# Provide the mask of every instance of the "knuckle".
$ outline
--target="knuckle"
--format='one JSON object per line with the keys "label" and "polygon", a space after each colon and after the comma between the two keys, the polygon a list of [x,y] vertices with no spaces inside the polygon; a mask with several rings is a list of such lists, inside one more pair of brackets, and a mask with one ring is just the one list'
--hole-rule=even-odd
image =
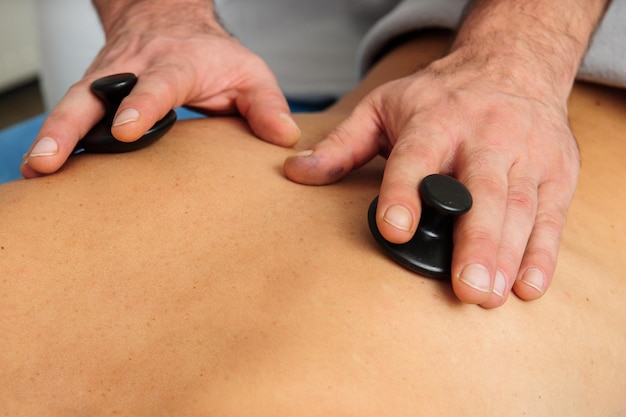
{"label": "knuckle", "polygon": [[509,194],[507,204],[509,208],[517,212],[522,212],[526,213],[534,211],[535,204],[536,198],[528,193],[521,192],[509,191]]}
{"label": "knuckle", "polygon": [[522,242],[521,241],[519,245],[509,241],[504,241],[500,243],[497,257],[499,265],[504,267],[504,270],[510,273],[515,269],[519,267],[521,260],[523,256],[527,241]]}
{"label": "knuckle", "polygon": [[539,265],[545,270],[552,270],[557,261],[557,255],[558,249],[553,251],[550,247],[541,245],[534,245],[527,248],[524,258],[534,265]]}
{"label": "knuckle", "polygon": [[395,142],[392,149],[392,156],[396,161],[400,161],[408,167],[413,167],[417,165],[439,166],[442,159],[447,155],[451,154],[446,144],[439,139],[441,135],[432,131],[435,128],[424,127],[419,130],[409,128],[405,129]]}
{"label": "knuckle", "polygon": [[532,181],[522,181],[510,186],[508,191],[507,206],[512,210],[518,213],[534,213],[537,203],[537,188]]}
{"label": "knuckle", "polygon": [[[73,136],[77,136],[87,132],[76,132],[77,126],[76,128],[75,116],[73,113],[56,109],[49,114],[42,127],[41,132],[48,132],[45,134],[54,136],[56,140],[61,142],[70,141]],[[78,137],[74,138],[77,142]]]}
{"label": "knuckle", "polygon": [[501,195],[503,199],[507,192],[507,188],[505,179],[498,175],[490,169],[481,169],[467,174],[465,180],[466,184],[472,189],[480,189],[481,193],[491,199]]}
{"label": "knuckle", "polygon": [[494,254],[497,247],[497,238],[491,230],[483,226],[477,225],[466,227],[462,233],[464,241],[470,242],[474,246],[483,250],[491,250]]}
{"label": "knuckle", "polygon": [[528,246],[527,247],[525,257],[544,265],[554,265],[556,262],[560,240],[564,224],[564,215],[542,213],[537,216],[537,220]]}
{"label": "knuckle", "polygon": [[348,129],[343,122],[334,128],[325,136],[325,140],[327,140],[331,143],[340,147],[342,149],[346,148],[350,142],[351,133],[349,129]]}
{"label": "knuckle", "polygon": [[416,141],[408,140],[399,140],[394,146],[394,155],[401,155],[403,159],[414,160],[422,160],[433,156],[433,151],[430,147],[426,146],[420,146]]}
{"label": "knuckle", "polygon": [[540,230],[545,233],[560,234],[562,230],[565,223],[566,212],[566,208],[555,205],[553,209],[544,209],[537,212],[536,219],[536,224],[535,228]]}
{"label": "knuckle", "polygon": [[385,185],[384,190],[386,196],[404,196],[403,200],[410,196],[413,200],[418,198],[417,186],[417,182],[409,177],[402,177],[400,176],[391,178],[387,177],[385,179]]}
{"label": "knuckle", "polygon": [[92,80],[91,78],[84,78],[74,83],[70,86],[66,95],[72,95],[77,93],[78,92],[82,93],[83,92],[90,89],[90,87]]}

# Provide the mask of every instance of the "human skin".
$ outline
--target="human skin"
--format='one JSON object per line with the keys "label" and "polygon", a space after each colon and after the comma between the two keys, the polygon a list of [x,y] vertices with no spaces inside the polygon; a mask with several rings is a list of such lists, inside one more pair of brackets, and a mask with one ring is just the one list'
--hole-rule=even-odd
{"label": "human skin", "polygon": [[[551,0],[484,0],[474,2],[448,54],[424,70],[395,81],[368,95],[349,117],[322,142],[286,161],[286,177],[303,184],[326,184],[335,181],[380,153],[390,155],[382,182],[376,221],[383,236],[394,243],[406,242],[413,235],[419,221],[420,206],[416,190],[421,178],[434,172],[451,173],[467,185],[475,198],[474,210],[464,218],[457,234],[452,268],[454,291],[462,301],[489,307],[502,306],[513,289],[520,298],[531,301],[546,293],[554,271],[562,227],[576,184],[579,157],[567,120],[566,100],[588,41],[608,0],[575,0],[556,4]],[[83,79],[75,85],[47,119],[37,139],[56,138],[56,145],[28,153],[21,171],[26,178],[56,171],[63,164],[76,143],[102,115],[102,107],[88,91],[89,84],[98,77],[118,72],[135,72],[141,77],[138,86],[120,106],[118,116],[131,109],[139,110],[139,118],[116,123],[111,132],[125,142],[136,139],[171,108],[184,104],[210,111],[240,111],[257,135],[273,143],[290,146],[298,139],[298,128],[289,121],[287,105],[266,65],[222,29],[214,15],[210,0],[122,0],[95,2],[107,36],[107,44]]]}
{"label": "human skin", "polygon": [[427,67],[401,79],[386,84],[366,97],[348,118],[321,142],[287,160],[284,169],[290,179],[305,184],[325,184],[334,182],[379,154],[390,155],[381,185],[376,224],[383,235],[391,242],[404,243],[412,237],[418,225],[421,207],[416,190],[421,179],[431,173],[444,172],[455,176],[468,187],[474,197],[474,208],[461,222],[456,235],[452,270],[454,291],[462,301],[489,307],[502,306],[512,289],[521,299],[532,300],[544,295],[553,276],[562,229],[578,176],[579,154],[568,121],[567,102],[581,58],[607,2],[603,0],[557,2],[541,0],[488,0],[475,2],[447,54]]}
{"label": "human skin", "polygon": [[90,85],[95,79],[115,73],[132,72],[139,76],[139,80],[130,95],[123,100],[119,107],[112,131],[116,138],[123,141],[135,141],[173,108],[185,105],[210,113],[238,113],[244,116],[257,136],[277,145],[291,146],[298,141],[299,129],[290,116],[289,107],[273,75],[265,63],[226,32],[216,19],[211,0],[168,0],[164,1],[142,0],[94,0],[106,37],[106,43],[82,79],[72,86],[46,119],[34,143],[47,139],[40,149],[33,147],[25,158],[21,173],[28,178],[55,172],[64,164],[76,144],[105,113],[102,104],[90,91]]}
{"label": "human skin", "polygon": [[[531,304],[513,296],[501,309],[489,310],[459,302],[448,283],[421,277],[387,260],[368,233],[366,211],[376,193],[385,162],[378,159],[329,187],[301,187],[283,178],[280,167],[289,150],[257,141],[242,120],[217,118],[179,123],[157,143],[134,154],[74,156],[58,175],[0,186],[0,396],[0,415],[13,416],[266,416],[381,416],[466,416],[503,415],[620,417],[625,414],[626,368],[625,254],[624,181],[626,106],[622,92],[579,84],[570,98],[569,111],[584,163],[564,234],[556,276],[548,295]],[[416,53],[429,60],[443,44],[427,37],[401,47],[371,73],[365,84],[333,109],[318,115],[296,115],[303,132],[302,150],[332,129],[366,91],[411,67]]]}

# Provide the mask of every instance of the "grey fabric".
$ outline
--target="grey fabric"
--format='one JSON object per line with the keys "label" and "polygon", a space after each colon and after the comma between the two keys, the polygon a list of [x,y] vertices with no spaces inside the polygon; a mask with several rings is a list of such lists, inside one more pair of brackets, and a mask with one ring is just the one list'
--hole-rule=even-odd
{"label": "grey fabric", "polygon": [[225,27],[245,45],[264,59],[276,76],[282,89],[290,98],[315,100],[338,96],[350,90],[358,81],[357,52],[360,42],[370,27],[396,4],[396,0],[217,0],[215,4],[220,18]]}
{"label": "grey fabric", "polygon": [[613,0],[609,6],[601,23],[591,41],[578,73],[578,79],[626,88],[626,0]]}
{"label": "grey fabric", "polygon": [[358,53],[360,74],[369,68],[380,51],[388,42],[397,37],[424,28],[439,28],[454,29],[458,27],[464,10],[469,0],[404,0],[375,24],[365,36],[360,45]]}
{"label": "grey fabric", "polygon": [[[280,86],[290,98],[313,100],[339,96],[352,88],[383,47],[393,38],[417,29],[436,27],[453,29],[457,27],[468,0],[221,0],[215,0],[217,10],[228,29],[245,45],[262,57],[277,76]],[[592,40],[579,72],[579,79],[626,88],[626,10],[626,0],[613,0]]]}

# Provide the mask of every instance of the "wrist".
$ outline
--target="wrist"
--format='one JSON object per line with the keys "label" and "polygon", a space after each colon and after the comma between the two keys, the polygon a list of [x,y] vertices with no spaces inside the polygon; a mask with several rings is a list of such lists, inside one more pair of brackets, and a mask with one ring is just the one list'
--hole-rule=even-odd
{"label": "wrist", "polygon": [[530,0],[522,2],[515,0],[484,0],[475,2],[474,7],[461,27],[451,49],[451,55],[461,62],[472,61],[483,66],[483,72],[493,71],[514,84],[525,86],[529,91],[536,90],[538,94],[546,90],[564,99],[569,95],[579,66],[592,33],[604,10],[606,0],[586,0],[570,2],[562,4],[543,0]]}
{"label": "wrist", "polygon": [[148,0],[92,0],[100,18],[105,33],[108,38],[118,31],[131,28],[137,31],[147,31],[163,29],[175,30],[180,29],[187,31],[216,32],[225,33],[215,14],[213,0],[164,0],[160,1]]}

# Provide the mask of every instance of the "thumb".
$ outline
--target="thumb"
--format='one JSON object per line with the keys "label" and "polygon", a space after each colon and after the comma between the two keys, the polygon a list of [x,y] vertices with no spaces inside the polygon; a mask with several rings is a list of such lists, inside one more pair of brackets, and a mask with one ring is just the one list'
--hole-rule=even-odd
{"label": "thumb", "polygon": [[373,108],[368,104],[363,103],[358,105],[349,117],[340,124],[321,141],[309,149],[295,154],[287,158],[284,164],[284,171],[287,178],[298,183],[310,185],[320,185],[329,184],[337,181],[353,170],[363,165],[379,154],[382,146],[381,137],[383,133],[382,124]]}
{"label": "thumb", "polygon": [[250,127],[256,136],[270,143],[282,146],[292,146],[296,144],[300,137],[301,132],[296,122],[292,119],[288,103],[283,94],[274,80],[267,80],[252,87],[246,92],[240,95],[237,100],[237,107],[242,116],[247,120]]}

